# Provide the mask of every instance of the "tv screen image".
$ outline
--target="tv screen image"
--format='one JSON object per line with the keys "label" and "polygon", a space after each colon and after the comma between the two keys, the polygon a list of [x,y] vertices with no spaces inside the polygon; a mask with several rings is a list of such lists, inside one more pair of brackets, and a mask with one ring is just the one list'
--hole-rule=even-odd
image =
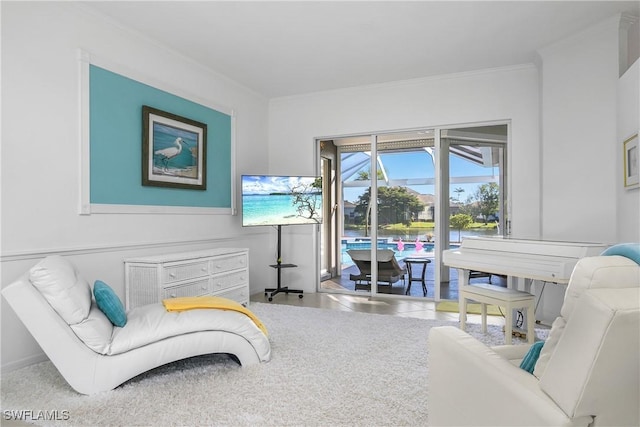
{"label": "tv screen image", "polygon": [[242,175],[242,212],[243,226],[288,225],[311,224],[322,224],[322,182],[320,177],[307,176]]}

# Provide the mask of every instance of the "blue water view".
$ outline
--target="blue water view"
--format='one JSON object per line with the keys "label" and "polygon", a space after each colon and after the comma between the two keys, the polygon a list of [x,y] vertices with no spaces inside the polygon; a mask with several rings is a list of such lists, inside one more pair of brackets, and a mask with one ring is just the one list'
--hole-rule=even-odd
{"label": "blue water view", "polygon": [[[380,249],[390,249],[394,251],[396,259],[400,260],[407,257],[431,257],[434,253],[434,243],[423,243],[421,248],[417,248],[414,242],[405,242],[401,251],[398,247],[398,244],[384,239],[379,239],[377,246]],[[348,265],[354,263],[346,251],[352,249],[371,249],[371,242],[367,239],[359,240],[357,239],[353,241],[349,240],[342,240],[342,263]]]}
{"label": "blue water view", "polygon": [[[300,216],[294,203],[294,195],[285,194],[253,194],[251,195],[243,195],[242,213],[244,225],[262,225],[295,224],[303,223],[316,224],[316,220]],[[314,198],[319,207],[321,200],[321,194],[308,196]]]}
{"label": "blue water view", "polygon": [[[405,242],[399,247],[397,242],[391,241],[387,239],[378,239],[377,249],[390,249],[394,251],[396,259],[401,260],[408,257],[415,257],[420,258],[425,257],[430,258],[434,256],[434,250],[435,244],[431,242],[421,242],[422,247],[416,247],[415,242]],[[359,239],[343,239],[341,246],[341,259],[343,266],[346,266],[354,264],[351,258],[346,251],[352,249],[371,249],[371,243],[369,239]],[[459,244],[451,244],[450,248],[454,249],[459,247]]]}

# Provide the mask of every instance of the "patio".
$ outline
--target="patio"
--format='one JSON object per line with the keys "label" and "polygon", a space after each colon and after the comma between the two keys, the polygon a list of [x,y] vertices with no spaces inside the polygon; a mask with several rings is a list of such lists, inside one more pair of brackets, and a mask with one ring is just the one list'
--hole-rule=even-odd
{"label": "patio", "polygon": [[[366,291],[359,290],[355,291],[355,282],[349,279],[350,274],[358,274],[359,270],[354,264],[347,265],[345,262],[341,276],[337,277],[321,282],[321,289],[328,290],[334,290],[355,292],[358,294],[366,294]],[[428,264],[425,279],[427,290],[427,296],[424,298],[422,287],[419,282],[413,282],[410,288],[409,296],[422,298],[433,299],[435,294],[434,285],[435,283],[433,262]],[[441,299],[452,300],[458,300],[458,289],[457,270],[451,268],[450,281],[447,283],[442,283],[440,287]],[[400,280],[392,285],[391,289],[386,285],[378,284],[379,293],[389,293],[399,295],[404,295],[408,285],[408,275],[406,275],[404,280]],[[491,283],[497,285],[506,286],[506,282],[503,278],[493,275],[491,278]],[[477,277],[471,279],[471,283],[489,283],[489,277]],[[420,267],[414,267],[414,276],[421,273]],[[397,260],[402,267],[406,266],[401,258]]]}

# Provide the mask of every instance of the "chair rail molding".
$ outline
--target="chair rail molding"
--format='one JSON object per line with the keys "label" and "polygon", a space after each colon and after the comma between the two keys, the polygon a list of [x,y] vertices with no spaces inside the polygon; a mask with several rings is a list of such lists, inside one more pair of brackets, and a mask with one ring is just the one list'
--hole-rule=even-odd
{"label": "chair rail molding", "polygon": [[[82,246],[62,248],[53,248],[35,249],[19,251],[5,251],[0,254],[0,262],[2,263],[45,258],[44,257],[52,255],[59,255],[64,256],[83,255],[127,251],[133,251],[184,246],[215,245],[217,246],[223,244],[228,246],[236,244],[238,237],[226,237],[222,238],[216,238],[196,240],[181,240],[146,242],[133,242],[118,244],[86,246]],[[250,233],[242,236],[243,239],[250,238]]]}

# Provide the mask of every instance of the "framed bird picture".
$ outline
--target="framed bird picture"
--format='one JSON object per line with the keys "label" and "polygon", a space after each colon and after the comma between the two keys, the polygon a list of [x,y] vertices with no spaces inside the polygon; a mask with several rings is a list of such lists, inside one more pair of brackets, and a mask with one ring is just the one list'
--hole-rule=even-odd
{"label": "framed bird picture", "polygon": [[638,133],[630,137],[623,142],[624,148],[623,158],[624,164],[623,168],[624,172],[624,188],[629,189],[640,187],[640,150],[638,140]]}
{"label": "framed bird picture", "polygon": [[207,125],[193,120],[147,106],[143,106],[142,181],[142,186],[170,187],[197,190],[206,190],[206,163]]}

